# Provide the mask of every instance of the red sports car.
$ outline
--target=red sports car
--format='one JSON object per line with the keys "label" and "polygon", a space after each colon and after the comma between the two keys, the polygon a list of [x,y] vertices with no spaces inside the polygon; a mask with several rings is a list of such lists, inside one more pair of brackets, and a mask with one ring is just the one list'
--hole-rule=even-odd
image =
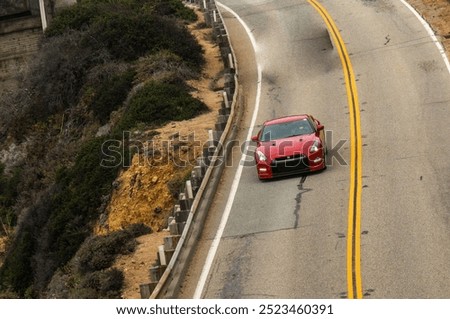
{"label": "red sports car", "polygon": [[252,137],[252,141],[256,142],[257,146],[254,153],[256,164],[257,172],[259,179],[269,179],[274,177],[285,176],[294,174],[321,170],[326,168],[325,157],[326,151],[326,147],[324,135],[324,126],[316,119],[310,115],[293,115],[270,120],[264,122],[262,128],[256,136]]}

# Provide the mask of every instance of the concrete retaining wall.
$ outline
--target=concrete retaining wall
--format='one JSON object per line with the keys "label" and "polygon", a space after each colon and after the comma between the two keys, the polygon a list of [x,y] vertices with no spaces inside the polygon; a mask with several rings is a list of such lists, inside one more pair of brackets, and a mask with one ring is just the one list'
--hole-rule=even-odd
{"label": "concrete retaining wall", "polygon": [[[0,8],[0,93],[10,90],[16,89],[18,84],[17,77],[21,70],[25,69],[29,60],[38,49],[39,42],[43,36],[42,23],[40,16],[39,4],[39,0],[25,0],[23,1],[5,1],[4,8]],[[53,1],[45,0],[46,14],[47,20],[50,21],[53,14],[64,7],[74,4],[77,0],[55,0]]]}
{"label": "concrete retaining wall", "polygon": [[39,17],[28,16],[16,19],[0,21],[0,82],[1,90],[11,90],[16,88],[17,84],[16,78],[21,70],[26,67],[26,65],[31,56],[37,51],[39,42],[43,35],[41,25],[41,21]]}

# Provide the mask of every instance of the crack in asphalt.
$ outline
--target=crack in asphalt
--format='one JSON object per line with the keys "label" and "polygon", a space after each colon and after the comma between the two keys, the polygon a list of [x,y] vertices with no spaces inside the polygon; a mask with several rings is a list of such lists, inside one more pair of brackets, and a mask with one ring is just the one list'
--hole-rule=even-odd
{"label": "crack in asphalt", "polygon": [[301,203],[303,194],[304,194],[312,190],[313,189],[308,188],[304,188],[303,185],[305,183],[307,176],[302,176],[298,185],[297,185],[299,192],[296,197],[295,199],[296,201],[296,205],[293,213],[295,217],[294,228],[295,229],[297,229],[299,224],[299,214],[301,207]]}

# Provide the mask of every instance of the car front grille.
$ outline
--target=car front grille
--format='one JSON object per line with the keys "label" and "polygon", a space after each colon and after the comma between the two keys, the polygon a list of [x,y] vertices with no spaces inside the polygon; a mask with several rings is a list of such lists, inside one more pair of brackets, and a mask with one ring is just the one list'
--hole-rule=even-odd
{"label": "car front grille", "polygon": [[300,154],[296,154],[292,156],[281,157],[274,159],[271,163],[272,172],[274,175],[281,174],[286,174],[304,171],[309,169],[309,164],[307,156]]}

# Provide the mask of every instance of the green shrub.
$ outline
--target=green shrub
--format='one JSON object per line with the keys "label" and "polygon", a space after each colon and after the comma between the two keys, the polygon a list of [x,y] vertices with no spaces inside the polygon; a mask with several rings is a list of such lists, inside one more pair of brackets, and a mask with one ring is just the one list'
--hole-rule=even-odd
{"label": "green shrub", "polygon": [[17,195],[17,185],[19,181],[20,174],[20,170],[15,170],[11,177],[5,174],[5,165],[0,162],[0,205],[5,206],[12,206]]}
{"label": "green shrub", "polygon": [[118,292],[119,294],[123,286],[124,278],[123,272],[115,268],[112,268],[99,273],[99,284],[97,287],[102,296],[104,296],[108,298],[119,297]]}
{"label": "green shrub", "polygon": [[109,121],[109,117],[112,111],[117,110],[125,100],[132,85],[135,73],[131,68],[123,73],[115,75],[101,82],[97,88],[94,88],[95,92],[89,105],[95,116],[103,125]]}
{"label": "green shrub", "polygon": [[83,277],[79,287],[76,288],[76,291],[73,291],[73,298],[94,299],[106,298],[110,299],[115,298],[120,298],[121,292],[123,285],[124,281],[124,277],[123,272],[115,268],[102,271],[98,271],[87,274]]}
{"label": "green shrub", "polygon": [[196,78],[198,77],[199,73],[192,69],[182,58],[167,50],[162,50],[158,52],[139,58],[136,64],[136,79],[140,82],[146,82],[150,80],[161,82],[178,83],[183,84],[186,80]]}
{"label": "green shrub", "polygon": [[[18,196],[18,191],[17,191],[20,180],[20,170],[16,168],[11,176],[7,176],[4,172],[4,165],[0,163],[0,225],[3,224],[9,226],[13,226],[16,224],[17,218],[13,210],[13,206]],[[0,227],[0,233],[4,230]]]}
{"label": "green shrub", "polygon": [[25,295],[33,280],[33,274],[32,261],[30,257],[35,253],[35,240],[31,232],[27,229],[23,229],[19,234],[15,241],[14,246],[10,249],[6,259],[0,270],[0,290],[5,291],[13,291],[17,293],[22,297]]}
{"label": "green shrub", "polygon": [[32,94],[31,105],[25,105],[27,111],[25,115],[36,122],[41,120],[43,121],[53,114],[63,111],[76,105],[79,101],[80,95],[80,91],[84,84],[85,78],[88,72],[93,66],[104,63],[110,60],[109,53],[106,52],[104,48],[94,48],[83,43],[86,36],[84,32],[72,32],[64,35],[47,39],[34,60],[26,79],[24,93]]}
{"label": "green shrub", "polygon": [[172,121],[179,121],[189,119],[202,113],[208,110],[207,106],[202,102],[192,97],[185,88],[175,85],[167,83],[150,82],[143,87],[131,100],[128,109],[124,115],[119,126],[119,130],[127,130],[133,128],[139,123],[143,123],[152,126],[160,126]]}
{"label": "green shrub", "polygon": [[114,232],[104,236],[92,236],[84,241],[74,258],[67,264],[56,272],[46,290],[45,295],[54,298],[120,298],[124,277],[121,271],[111,266],[119,254],[127,254],[135,249],[136,242],[134,238],[150,232],[150,228],[142,224],[133,224],[123,230]]}
{"label": "green shrub", "polygon": [[[58,181],[61,189],[53,199],[51,211],[48,222],[48,233],[50,248],[57,265],[62,266],[74,255],[83,241],[90,233],[91,229],[89,225],[91,221],[98,217],[99,213],[97,209],[101,204],[101,198],[111,192],[111,183],[116,178],[120,165],[115,166],[105,167],[100,164],[104,158],[103,147],[108,138],[97,138],[86,143],[79,153],[73,167],[63,170],[58,173]],[[116,159],[120,161],[123,159]]]}
{"label": "green shrub", "polygon": [[79,272],[84,273],[92,272],[102,270],[110,267],[118,254],[128,254],[135,250],[136,242],[132,233],[124,230],[116,231],[104,236],[98,236],[87,239],[83,244],[77,254],[79,262],[78,269]]}
{"label": "green shrub", "polygon": [[128,61],[132,61],[143,55],[157,52],[164,49],[168,50],[181,57],[192,65],[198,68],[205,62],[202,55],[203,51],[201,47],[185,27],[179,24],[173,19],[157,15],[142,13],[131,15],[124,15],[121,12],[113,13],[109,16],[103,16],[97,19],[90,27],[88,40],[91,46],[99,48],[107,48],[110,53],[117,59]]}
{"label": "green shrub", "polygon": [[[204,63],[203,50],[188,30],[174,19],[159,15],[158,10],[167,14],[177,16],[174,12],[185,12],[177,9],[179,5],[184,6],[178,1],[163,1],[155,0],[150,2],[155,10],[138,10],[145,2],[135,1],[83,1],[64,10],[53,19],[47,31],[48,38],[43,42],[42,49],[35,60],[30,73],[27,77],[25,94],[31,94],[30,102],[25,106],[32,119],[20,118],[19,123],[27,122],[26,126],[31,126],[35,121],[44,120],[49,116],[74,106],[79,102],[81,89],[91,68],[114,59],[126,61],[133,61],[143,55],[156,53],[162,50],[166,50],[180,57],[189,67],[198,72]],[[116,107],[115,102],[123,100],[129,81],[127,75],[122,79],[117,78],[103,84],[101,89],[109,88],[108,92],[98,95],[92,106],[96,116],[104,121],[108,114]],[[117,85],[119,89],[114,94],[107,94],[115,91]]]}
{"label": "green shrub", "polygon": [[70,30],[82,30],[87,28],[92,22],[95,18],[100,13],[97,6],[93,5],[84,5],[76,4],[78,5],[73,5],[64,9],[56,15],[49,25],[45,32],[46,36],[54,36],[61,35]]}
{"label": "green shrub", "polygon": [[82,0],[75,4],[60,11],[54,18],[46,30],[46,36],[50,36],[60,35],[70,30],[83,30],[88,28],[98,19],[113,13],[119,12],[123,15],[129,16],[140,13],[144,13],[163,16],[168,16],[185,20],[191,22],[195,22],[197,17],[193,10],[187,7],[179,0],[148,0],[144,1],[122,0],[111,1],[109,0]]}
{"label": "green shrub", "polygon": [[177,17],[190,22],[194,22],[197,21],[197,16],[193,10],[187,7],[179,0],[156,0],[156,12],[161,15]]}
{"label": "green shrub", "polygon": [[[196,15],[192,10],[187,8],[178,0],[155,0],[145,3],[138,1],[116,1],[112,3],[108,1],[83,1],[64,10],[53,19],[47,30],[46,34],[51,37],[65,34],[70,31],[88,31],[85,39],[89,47],[98,49],[106,48],[116,58],[128,61],[134,60],[147,53],[153,53],[163,49],[168,49],[198,68],[203,64],[202,48],[184,26],[179,23],[175,18],[179,18],[191,21],[196,21]],[[142,8],[152,8],[146,10]]]}
{"label": "green shrub", "polygon": [[140,223],[135,223],[137,224],[132,224],[127,226],[125,230],[129,232],[134,237],[138,237],[146,234],[150,234],[152,231],[152,229],[148,226],[144,224]]}

